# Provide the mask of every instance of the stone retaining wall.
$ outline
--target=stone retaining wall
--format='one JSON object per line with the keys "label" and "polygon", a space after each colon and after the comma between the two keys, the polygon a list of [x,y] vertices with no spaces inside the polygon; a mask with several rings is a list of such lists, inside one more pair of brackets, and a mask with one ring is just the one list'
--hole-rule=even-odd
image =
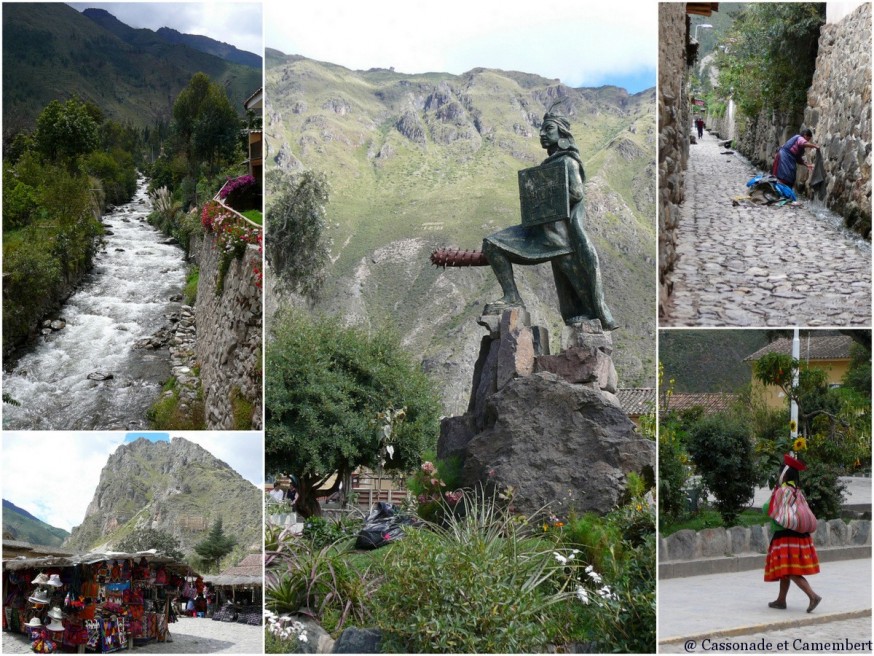
{"label": "stone retaining wall", "polygon": [[848,225],[865,235],[870,236],[871,212],[871,61],[872,38],[871,25],[871,3],[864,3],[838,23],[824,25],[821,29],[816,67],[811,87],[808,92],[804,123],[814,131],[814,141],[821,146],[826,174],[826,191],[824,200],[827,206],[846,218]]}
{"label": "stone retaining wall", "polygon": [[261,256],[256,246],[248,246],[242,258],[234,258],[224,277],[221,294],[216,292],[222,256],[214,235],[209,234],[204,237],[198,258],[200,269],[196,307],[197,339],[196,348],[204,394],[206,428],[213,430],[242,428],[241,415],[251,416],[251,428],[258,431],[262,426],[262,312],[261,289],[257,286],[253,267],[261,265]]}
{"label": "stone retaining wall", "polygon": [[[684,561],[749,554],[766,554],[771,537],[769,524],[760,526],[705,529],[701,531],[683,530],[659,539],[659,562]],[[871,520],[852,520],[847,523],[840,519],[818,521],[817,531],[813,534],[815,547],[820,548],[834,548],[871,545]]]}
{"label": "stone retaining wall", "polygon": [[671,288],[670,278],[677,261],[675,233],[680,216],[680,204],[684,198],[684,180],[689,151],[690,117],[687,89],[688,73],[686,48],[688,33],[688,20],[685,9],[685,3],[659,3],[659,92],[658,96],[659,130],[658,196],[659,220],[659,315],[663,316]]}

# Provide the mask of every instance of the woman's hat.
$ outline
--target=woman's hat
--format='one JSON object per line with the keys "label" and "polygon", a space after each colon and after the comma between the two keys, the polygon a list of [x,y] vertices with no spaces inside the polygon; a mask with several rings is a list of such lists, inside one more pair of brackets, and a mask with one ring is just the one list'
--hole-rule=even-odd
{"label": "woman's hat", "polygon": [[63,613],[59,607],[55,606],[48,612],[48,616],[59,621],[63,620]]}
{"label": "woman's hat", "polygon": [[61,622],[53,618],[51,621],[46,627],[47,630],[53,632],[61,632],[65,631],[65,628]]}
{"label": "woman's hat", "polygon": [[39,617],[33,617],[24,625],[31,628],[40,628],[43,626],[41,621]]}
{"label": "woman's hat", "polygon": [[784,464],[789,467],[799,472],[803,471],[807,469],[806,465],[801,462],[787,453],[784,456]]}
{"label": "woman's hat", "polygon": [[49,604],[49,593],[44,589],[39,589],[31,597],[27,600],[36,604]]}
{"label": "woman's hat", "polygon": [[62,587],[63,585],[58,574],[52,574],[46,584],[47,585],[55,587]]}
{"label": "woman's hat", "polygon": [[36,585],[44,585],[48,583],[49,579],[44,572],[40,572],[35,579],[31,581],[31,584]]}

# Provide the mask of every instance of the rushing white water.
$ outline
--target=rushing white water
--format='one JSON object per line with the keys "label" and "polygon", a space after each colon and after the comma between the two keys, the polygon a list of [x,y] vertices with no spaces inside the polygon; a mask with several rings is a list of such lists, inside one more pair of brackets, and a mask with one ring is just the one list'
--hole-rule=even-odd
{"label": "rushing white water", "polygon": [[[162,381],[170,375],[169,354],[166,348],[158,351],[133,349],[135,342],[156,332],[167,323],[167,315],[179,310],[180,304],[169,299],[181,292],[185,283],[186,269],[183,250],[146,222],[151,206],[144,179],[140,179],[134,200],[102,217],[106,228],[105,247],[95,258],[93,268],[58,314],[66,323],[66,327],[38,340],[15,361],[12,370],[4,373],[2,390],[20,403],[20,407],[3,404],[3,425],[5,429],[77,430],[134,429],[146,427],[145,413],[159,395]],[[101,381],[87,379],[92,372],[111,373],[113,378]]]}

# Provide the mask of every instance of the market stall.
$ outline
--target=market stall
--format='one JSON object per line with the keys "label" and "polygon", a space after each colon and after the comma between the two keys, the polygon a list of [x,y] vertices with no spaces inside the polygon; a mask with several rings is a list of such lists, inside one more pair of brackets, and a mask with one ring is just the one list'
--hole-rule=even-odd
{"label": "market stall", "polygon": [[132,553],[113,552],[12,559],[3,562],[3,601],[2,630],[29,634],[33,650],[39,653],[50,653],[65,648],[76,647],[78,651],[109,653],[151,641],[163,642],[170,638],[168,623],[176,620],[170,605],[186,582],[185,576],[196,576],[186,564],[152,551]]}
{"label": "market stall", "polygon": [[204,575],[204,581],[216,591],[215,610],[212,615],[212,619],[218,621],[235,622],[259,626],[263,620],[263,556],[259,554],[250,554],[237,565],[226,569],[217,575]]}

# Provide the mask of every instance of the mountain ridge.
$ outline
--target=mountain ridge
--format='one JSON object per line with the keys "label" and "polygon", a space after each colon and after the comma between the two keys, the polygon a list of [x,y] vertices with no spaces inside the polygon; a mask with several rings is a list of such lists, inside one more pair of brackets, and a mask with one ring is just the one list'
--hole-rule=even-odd
{"label": "mountain ridge", "polygon": [[225,463],[198,445],[182,438],[176,437],[169,442],[161,441],[153,442],[142,438],[121,446],[110,456],[101,473],[100,480],[81,524],[75,527],[63,546],[82,551],[114,546],[132,531],[142,528],[153,528],[168,532],[180,541],[183,551],[191,552],[194,545],[205,537],[214,521],[221,517],[226,534],[235,536],[242,545],[261,543],[262,495],[256,486],[246,480]]}
{"label": "mountain ridge", "polygon": [[3,530],[4,534],[12,535],[14,539],[45,546],[60,546],[70,534],[66,530],[52,526],[6,499],[2,499],[3,517]]}
{"label": "mountain ridge", "polygon": [[[429,251],[441,246],[479,248],[483,237],[519,220],[517,171],[539,164],[545,157],[537,136],[542,115],[550,104],[561,98],[584,161],[586,173],[587,230],[598,248],[608,304],[623,327],[613,336],[617,344],[614,355],[622,386],[653,386],[655,379],[655,89],[632,94],[610,84],[596,89],[574,89],[535,74],[476,68],[459,75],[438,73],[405,74],[386,69],[359,71],[266,49],[267,86],[266,127],[269,166],[293,173],[309,168],[327,172],[333,190],[328,208],[329,235],[333,242],[328,280],[316,310],[339,314],[345,321],[376,325],[387,316],[399,326],[405,345],[422,356],[423,366],[434,373],[443,388],[445,411],[455,414],[466,408],[472,370],[482,333],[475,321],[485,303],[501,295],[489,268],[437,271],[428,262]],[[555,352],[561,327],[550,266],[516,267],[521,292],[535,323],[549,327]]]}
{"label": "mountain ridge", "polygon": [[[131,28],[103,10],[97,10],[99,22],[66,5],[55,3],[6,3],[3,8],[3,122],[5,135],[32,128],[39,113],[51,100],[65,100],[73,96],[95,103],[110,118],[140,126],[150,125],[157,120],[169,120],[175,98],[196,72],[202,71],[227,88],[229,99],[240,115],[245,114],[241,103],[261,85],[261,72],[182,45],[168,43],[149,30]],[[133,46],[117,35],[122,34],[133,41]]]}

